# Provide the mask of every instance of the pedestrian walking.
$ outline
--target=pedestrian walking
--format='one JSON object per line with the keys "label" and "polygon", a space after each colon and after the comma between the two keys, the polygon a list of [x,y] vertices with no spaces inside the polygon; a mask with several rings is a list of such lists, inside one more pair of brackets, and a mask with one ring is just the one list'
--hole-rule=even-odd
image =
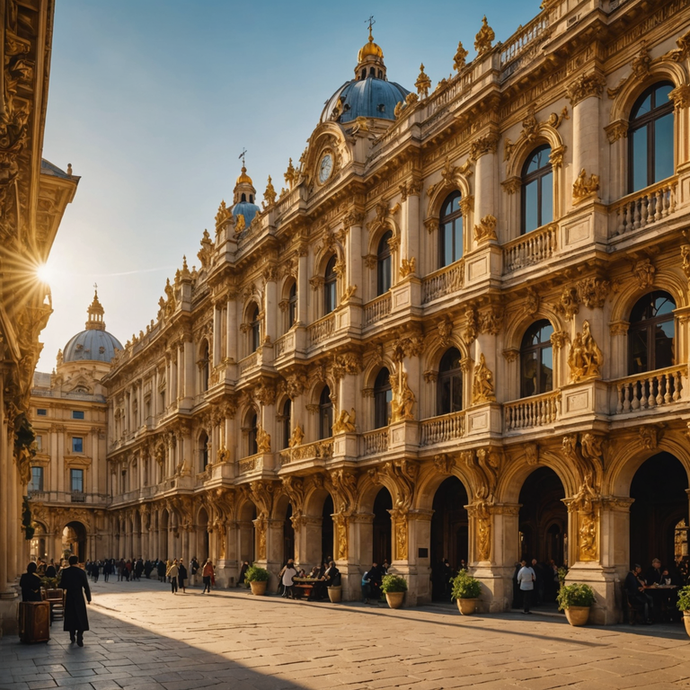
{"label": "pedestrian walking", "polygon": [[536,576],[534,571],[531,567],[527,565],[527,561],[523,559],[521,562],[521,568],[517,576],[517,581],[523,597],[523,614],[531,614],[530,607],[531,606]]}
{"label": "pedestrian walking", "polygon": [[60,581],[60,587],[65,590],[64,622],[63,629],[70,633],[70,640],[73,644],[76,640],[78,647],[83,647],[83,632],[90,630],[84,596],[89,604],[91,603],[91,594],[86,572],[77,566],[78,560],[77,555],[71,555],[69,559],[69,567],[62,571]]}
{"label": "pedestrian walking", "polygon": [[179,568],[177,559],[174,559],[167,570],[166,575],[168,577],[171,584],[171,590],[173,594],[176,594],[178,590],[178,584]]}
{"label": "pedestrian walking", "polygon": [[210,557],[204,565],[202,572],[202,576],[204,587],[201,593],[211,592],[211,584],[214,577],[214,567],[212,563]]}
{"label": "pedestrian walking", "polygon": [[294,592],[293,583],[294,577],[298,574],[294,566],[294,559],[289,559],[282,572],[282,577],[281,579],[284,589],[283,597],[294,599]]}
{"label": "pedestrian walking", "polygon": [[186,593],[185,586],[185,581],[187,578],[187,570],[184,564],[183,558],[179,560],[179,568],[178,579],[179,589],[184,593]]}

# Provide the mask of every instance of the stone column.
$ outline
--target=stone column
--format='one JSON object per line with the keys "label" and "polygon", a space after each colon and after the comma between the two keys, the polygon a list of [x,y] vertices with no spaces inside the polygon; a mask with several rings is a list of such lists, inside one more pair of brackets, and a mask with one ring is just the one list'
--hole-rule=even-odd
{"label": "stone column", "polygon": [[[496,167],[496,153],[499,136],[497,132],[491,131],[477,139],[471,144],[471,157],[475,162],[476,166],[475,173],[475,212],[476,224],[481,224],[482,220],[490,216],[497,218],[496,191],[497,172]],[[477,246],[473,229],[468,227],[464,229],[466,251]]]}
{"label": "stone column", "polygon": [[308,249],[306,245],[300,248],[298,266],[298,292],[297,296],[298,302],[297,310],[298,314],[298,324],[305,327],[309,324],[308,307],[308,300],[310,293],[310,289],[308,275]]}
{"label": "stone column", "polygon": [[264,304],[262,306],[262,310],[264,314],[264,330],[263,334],[264,342],[273,343],[276,339],[278,335],[278,324],[277,322],[279,313],[278,304],[278,297],[276,281],[276,270],[275,266],[269,266],[264,273],[264,278],[266,279]]}
{"label": "stone column", "polygon": [[221,359],[222,320],[221,315],[221,308],[219,303],[214,302],[213,307],[213,343],[212,364],[214,368],[220,363]]}
{"label": "stone column", "polygon": [[408,594],[406,599],[409,606],[431,602],[431,585],[430,581],[431,571],[430,549],[431,535],[431,522],[433,511],[427,510],[410,510],[407,515],[408,523],[408,545],[407,568],[406,576],[409,584]]}

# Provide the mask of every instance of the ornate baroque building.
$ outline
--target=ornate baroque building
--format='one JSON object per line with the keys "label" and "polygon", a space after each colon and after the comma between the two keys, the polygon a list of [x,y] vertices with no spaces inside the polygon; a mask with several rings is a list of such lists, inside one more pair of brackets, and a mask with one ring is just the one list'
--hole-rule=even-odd
{"label": "ornate baroque building", "polygon": [[22,498],[31,474],[33,435],[29,421],[32,378],[41,349],[38,337],[52,312],[49,288],[37,279],[36,269],[46,261],[66,206],[73,200],[79,178],[61,170],[42,158],[43,139],[48,93],[54,5],[53,0],[3,0],[0,4],[0,265],[0,468],[0,633],[16,628],[17,577],[25,569],[28,556],[22,522]]}
{"label": "ornate baroque building", "polygon": [[455,568],[463,558],[483,584],[482,607],[495,612],[511,606],[515,562],[524,556],[569,565],[569,581],[588,582],[597,591],[596,621],[611,624],[619,616],[620,584],[632,560],[670,562],[687,551],[690,394],[688,375],[690,155],[690,6],[687,0],[545,0],[537,17],[499,45],[486,20],[476,36],[474,60],[460,44],[454,58],[455,74],[433,86],[422,68],[411,93],[388,79],[382,50],[371,38],[360,51],[353,79],[330,98],[297,166],[291,160],[279,195],[269,179],[260,207],[244,166],[231,204],[221,203],[213,232],[202,235],[198,270],[185,263],[165,289],[157,317],[118,353],[102,382],[107,388],[107,478],[112,539],[95,540],[89,556],[213,557],[221,582],[233,583],[242,560],[257,560],[275,573],[287,556],[308,567],[331,555],[341,568],[346,597],[358,598],[361,572],[386,557],[410,582],[407,603],[428,602],[436,593],[435,565],[447,557]]}

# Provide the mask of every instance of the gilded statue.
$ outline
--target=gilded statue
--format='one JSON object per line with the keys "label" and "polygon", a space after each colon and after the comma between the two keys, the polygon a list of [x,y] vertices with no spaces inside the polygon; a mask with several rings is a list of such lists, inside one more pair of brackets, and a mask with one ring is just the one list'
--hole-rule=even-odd
{"label": "gilded statue", "polygon": [[239,234],[245,229],[246,225],[245,218],[243,214],[238,214],[236,217],[235,226],[234,230],[235,234]]}
{"label": "gilded statue", "polygon": [[579,518],[579,549],[581,561],[591,561],[597,559],[596,536],[596,526],[593,514],[581,514]]}
{"label": "gilded statue", "polygon": [[290,448],[297,447],[303,443],[304,435],[304,431],[300,425],[296,425],[289,440],[288,444]]}
{"label": "gilded statue", "polygon": [[489,518],[479,518],[477,521],[477,558],[481,561],[486,561],[490,560],[491,542],[491,526]]}
{"label": "gilded statue", "polygon": [[259,426],[256,434],[257,450],[259,454],[271,453],[271,436],[266,432],[262,426]]}
{"label": "gilded statue", "polygon": [[573,196],[576,201],[583,200],[597,193],[600,187],[598,175],[594,174],[587,178],[586,170],[583,168],[577,178],[573,185]]}
{"label": "gilded statue", "polygon": [[477,404],[486,402],[495,401],[493,375],[487,366],[484,354],[481,353],[479,363],[475,366],[474,373],[474,377],[472,387],[472,404]]}
{"label": "gilded statue", "polygon": [[413,409],[417,399],[408,384],[408,376],[406,372],[402,372],[398,375],[392,375],[389,380],[392,388],[391,417],[393,422],[414,419]]}
{"label": "gilded statue", "polygon": [[223,445],[218,449],[217,458],[218,463],[223,463],[227,462],[230,458],[230,453],[226,446]]}
{"label": "gilded statue", "polygon": [[602,352],[595,342],[591,333],[589,321],[585,320],[583,324],[583,329],[582,334],[578,332],[572,344],[568,358],[568,364],[570,368],[572,380],[576,383],[585,380],[601,376],[601,367],[603,363],[603,356]]}
{"label": "gilded statue", "polygon": [[346,410],[342,410],[333,425],[332,430],[334,434],[343,433],[356,433],[356,426],[355,419],[356,421],[355,409],[352,407],[350,414]]}

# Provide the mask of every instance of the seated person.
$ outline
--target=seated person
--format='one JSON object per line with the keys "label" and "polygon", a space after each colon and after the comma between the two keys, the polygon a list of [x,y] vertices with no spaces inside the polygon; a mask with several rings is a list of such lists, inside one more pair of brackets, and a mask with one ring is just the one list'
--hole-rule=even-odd
{"label": "seated person", "polygon": [[651,567],[646,572],[644,576],[647,586],[659,585],[664,584],[663,580],[661,564],[660,560],[657,558],[653,558]]}
{"label": "seated person", "polygon": [[20,577],[20,586],[22,594],[22,601],[26,602],[31,601],[41,602],[42,600],[40,589],[41,589],[41,579],[36,575],[37,565],[35,562],[30,562],[27,567],[27,571]]}
{"label": "seated person", "polygon": [[632,569],[627,575],[624,582],[624,589],[630,605],[638,611],[643,617],[646,624],[652,624],[651,616],[653,603],[650,596],[645,593],[645,586],[644,581],[639,578],[642,570],[640,564],[635,564]]}
{"label": "seated person", "polygon": [[319,566],[314,566],[311,570],[308,577],[314,579],[318,579],[320,575],[320,570]]}
{"label": "seated person", "polygon": [[299,570],[298,577],[303,578],[307,577],[306,571],[303,568]]}
{"label": "seated person", "polygon": [[324,580],[327,587],[336,587],[341,586],[341,577],[340,572],[333,561],[331,560],[327,569],[324,574]]}

